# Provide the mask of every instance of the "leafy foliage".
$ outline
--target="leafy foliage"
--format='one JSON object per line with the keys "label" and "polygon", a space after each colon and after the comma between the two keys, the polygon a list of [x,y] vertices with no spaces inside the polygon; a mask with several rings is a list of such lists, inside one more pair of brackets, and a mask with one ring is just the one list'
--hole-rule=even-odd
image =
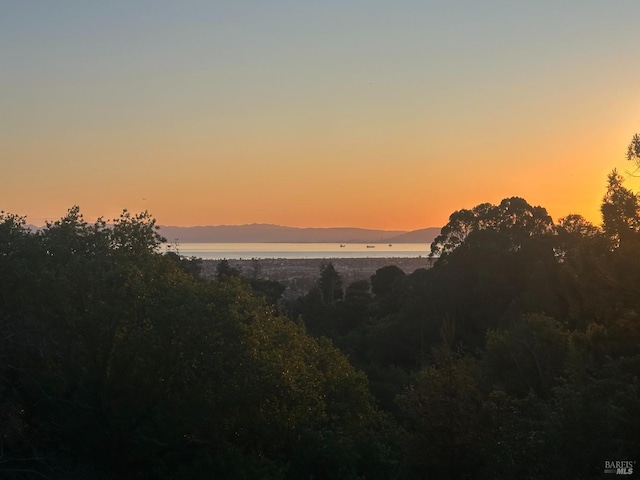
{"label": "leafy foliage", "polygon": [[[0,415],[4,428],[0,468],[3,478],[88,478],[201,478],[212,474],[218,478],[295,478],[320,474],[301,441],[308,436],[321,437],[326,431],[342,449],[330,455],[334,470],[345,478],[353,478],[370,464],[389,473],[395,464],[371,441],[384,426],[383,418],[373,405],[364,375],[355,371],[344,356],[327,342],[309,337],[299,326],[274,312],[241,278],[225,275],[211,282],[194,275],[172,256],[157,253],[160,240],[153,219],[146,214],[132,216],[125,212],[111,227],[103,220],[89,226],[75,206],[66,216],[35,233],[27,230],[21,217],[3,214],[0,218],[0,393]],[[363,457],[371,449],[378,451],[380,459]],[[348,467],[339,462],[345,455],[350,459]]]}
{"label": "leafy foliage", "polygon": [[607,190],[602,203],[601,209],[603,221],[603,229],[615,248],[621,243],[637,238],[637,234],[640,230],[640,201],[636,195],[628,189],[623,186],[623,177],[614,169],[608,176]]}
{"label": "leafy foliage", "polygon": [[550,233],[553,228],[553,221],[544,208],[530,205],[523,199],[518,197],[505,198],[498,206],[487,203],[479,204],[471,210],[465,209],[454,212],[450,217],[448,223],[443,227],[439,236],[435,238],[431,246],[431,256],[440,257],[445,257],[463,243],[474,232],[489,229],[506,235],[509,240],[509,249],[518,249],[523,241],[532,236],[544,235]]}
{"label": "leafy foliage", "polygon": [[320,267],[320,277],[318,281],[318,287],[322,294],[323,302],[329,304],[333,304],[337,301],[342,300],[344,293],[342,287],[342,279],[340,275],[336,270],[332,262],[324,263]]}
{"label": "leafy foliage", "polygon": [[397,439],[402,455],[401,478],[601,478],[605,459],[635,459],[640,447],[636,434],[640,415],[640,302],[636,293],[640,280],[640,216],[637,195],[624,186],[624,179],[615,171],[609,176],[607,191],[602,201],[603,226],[595,226],[577,214],[567,215],[555,225],[543,207],[534,207],[517,197],[454,212],[431,248],[436,260],[432,268],[405,275],[395,267],[385,267],[371,277],[373,297],[360,303],[367,319],[348,329],[342,301],[328,308],[310,291],[301,312],[310,334],[330,337],[369,378],[369,386],[379,403],[398,423]]}
{"label": "leafy foliage", "polygon": [[[343,288],[341,277],[330,262],[323,265],[316,285],[307,294],[284,306],[282,285],[259,277],[258,267],[249,280],[227,262],[220,263],[214,279],[202,278],[199,261],[157,251],[162,240],[149,213],[123,215],[111,224],[101,220],[90,226],[75,206],[64,217],[33,233],[23,217],[0,212],[0,477],[9,479],[214,478],[278,479],[317,478],[356,479],[489,478],[601,478],[604,461],[638,459],[640,421],[640,204],[617,171],[611,172],[602,204],[603,226],[597,227],[575,213],[554,224],[545,210],[517,197],[454,212],[431,248],[437,259],[432,268],[408,273],[390,265]],[[637,159],[639,139],[634,135],[627,158]]]}
{"label": "leafy foliage", "polygon": [[640,161],[640,134],[634,134],[630,143],[628,147],[626,157],[628,161],[634,161],[637,165]]}

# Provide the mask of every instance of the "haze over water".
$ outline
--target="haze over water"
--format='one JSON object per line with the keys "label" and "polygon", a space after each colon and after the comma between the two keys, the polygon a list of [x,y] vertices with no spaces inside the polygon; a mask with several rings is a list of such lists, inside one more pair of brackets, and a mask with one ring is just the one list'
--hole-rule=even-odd
{"label": "haze over water", "polygon": [[[194,257],[209,260],[234,259],[275,259],[279,258],[288,259],[347,258],[415,258],[428,256],[431,247],[426,243],[372,244],[355,243],[351,244],[315,243],[184,243],[177,246],[179,254],[186,257]],[[164,247],[175,252],[175,248],[169,244]]]}

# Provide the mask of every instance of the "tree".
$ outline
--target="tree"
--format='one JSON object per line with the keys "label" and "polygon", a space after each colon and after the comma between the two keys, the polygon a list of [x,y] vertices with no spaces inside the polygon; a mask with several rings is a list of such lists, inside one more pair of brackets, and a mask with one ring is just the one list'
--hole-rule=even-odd
{"label": "tree", "polygon": [[391,293],[393,288],[394,283],[400,279],[405,277],[405,272],[396,265],[390,265],[378,269],[371,277],[371,289],[373,294],[377,296],[382,296]]}
{"label": "tree", "polygon": [[[153,220],[145,216],[127,216],[112,227],[101,221],[89,226],[75,206],[60,220],[47,225],[41,233],[28,232],[21,217],[0,214],[0,402],[1,442],[0,478],[204,478],[308,478],[313,475],[355,479],[359,472],[388,479],[390,471],[384,467],[380,416],[368,392],[366,376],[355,371],[346,358],[327,341],[310,338],[302,327],[275,313],[241,279],[230,277],[208,281],[186,272],[175,258],[158,253]],[[315,451],[303,442],[314,438]],[[313,457],[322,451],[322,465]]]}
{"label": "tree", "polygon": [[371,297],[370,290],[370,285],[368,280],[358,280],[349,284],[346,289],[345,296],[345,301],[350,303],[365,304],[370,301]]}
{"label": "tree", "polygon": [[262,296],[266,303],[274,307],[277,307],[286,289],[285,285],[277,281],[258,278],[249,280],[249,283],[255,296]]}
{"label": "tree", "polygon": [[449,221],[441,230],[440,235],[435,238],[431,245],[431,256],[437,257],[446,255],[452,251],[465,240],[470,233],[476,230],[487,228],[491,223],[495,207],[487,202],[479,205],[470,210],[466,209],[459,210],[451,214]]}
{"label": "tree", "polygon": [[628,161],[632,161],[640,168],[640,134],[634,134],[630,143],[628,146],[626,157]]}
{"label": "tree", "polygon": [[434,351],[435,363],[420,370],[415,378],[415,382],[396,398],[405,417],[403,423],[404,451],[409,478],[472,478],[481,464],[480,449],[482,444],[481,427],[482,396],[477,384],[476,362],[472,357],[453,350],[445,343]]}
{"label": "tree", "polygon": [[341,302],[337,311],[339,319],[337,327],[338,333],[342,335],[347,335],[348,333],[365,324],[369,317],[369,313],[371,297],[370,290],[370,285],[368,280],[356,280],[348,285],[345,292],[344,302]]}
{"label": "tree", "polygon": [[599,229],[579,214],[569,214],[559,220],[557,228],[559,234],[576,235],[582,237],[587,237],[596,235],[599,231]]}
{"label": "tree", "polygon": [[201,258],[195,257],[185,258],[184,256],[180,256],[179,253],[172,251],[167,251],[164,255],[178,264],[183,271],[195,277],[200,277],[202,273],[202,268],[203,262]]}
{"label": "tree", "polygon": [[158,233],[160,227],[156,225],[156,221],[149,212],[145,211],[139,214],[133,215],[125,209],[116,221],[110,231],[113,243],[117,250],[125,251],[132,254],[157,253],[160,244],[167,240]]}
{"label": "tree", "polygon": [[496,231],[506,236],[510,241],[509,249],[518,250],[528,238],[553,233],[553,222],[544,207],[532,206],[523,199],[518,197],[504,198],[498,205],[483,203],[470,210],[465,209],[455,212],[451,215],[448,223],[443,227],[439,236],[435,238],[431,246],[431,257],[445,257],[465,241],[471,233],[487,229]]}
{"label": "tree", "polygon": [[532,391],[542,398],[548,398],[559,377],[563,372],[568,349],[568,333],[552,318],[537,314],[527,315],[509,329],[499,330],[490,330],[487,334],[487,343],[484,359],[484,368],[489,381],[494,383],[491,387],[504,390],[509,394],[522,399]]}
{"label": "tree", "polygon": [[544,207],[536,206],[532,206],[523,199],[519,197],[510,197],[502,200],[497,207],[497,211],[494,228],[501,232],[507,233],[511,240],[512,248],[519,249],[523,241],[531,237],[540,236],[552,233],[554,225],[552,219]]}
{"label": "tree", "polygon": [[323,301],[328,304],[332,304],[337,301],[342,300],[343,296],[342,283],[342,279],[340,275],[336,270],[332,262],[330,261],[327,263],[323,262],[320,267],[320,277],[318,281],[318,285],[323,296]]}
{"label": "tree", "polygon": [[241,270],[236,267],[232,267],[227,259],[223,259],[218,262],[216,269],[216,279],[223,280],[233,278],[240,278],[241,274]]}
{"label": "tree", "polygon": [[611,242],[612,247],[616,248],[622,243],[637,237],[638,230],[640,232],[640,201],[637,195],[623,186],[624,179],[615,169],[608,175],[607,190],[602,203],[601,210],[603,221],[603,230]]}

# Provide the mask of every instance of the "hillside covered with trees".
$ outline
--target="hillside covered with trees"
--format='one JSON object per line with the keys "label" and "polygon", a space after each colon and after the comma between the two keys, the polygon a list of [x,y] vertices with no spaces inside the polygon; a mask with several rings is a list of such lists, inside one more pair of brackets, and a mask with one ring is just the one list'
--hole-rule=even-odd
{"label": "hillside covered with trees", "polygon": [[[454,212],[432,245],[434,267],[407,274],[395,266],[382,267],[370,279],[345,285],[330,261],[322,266],[316,286],[300,298],[285,303],[278,282],[244,277],[227,263],[221,262],[215,279],[202,278],[198,260],[158,252],[162,240],[150,215],[124,212],[116,222],[88,224],[77,207],[38,232],[29,231],[24,218],[3,212],[0,218],[0,477],[11,479],[161,479],[242,478],[247,479],[602,478],[606,461],[637,461],[640,444],[640,196],[625,187],[622,175],[611,172],[602,201],[602,226],[596,226],[574,213],[554,222],[544,209],[517,197]],[[640,137],[633,136],[627,159],[640,161]]]}

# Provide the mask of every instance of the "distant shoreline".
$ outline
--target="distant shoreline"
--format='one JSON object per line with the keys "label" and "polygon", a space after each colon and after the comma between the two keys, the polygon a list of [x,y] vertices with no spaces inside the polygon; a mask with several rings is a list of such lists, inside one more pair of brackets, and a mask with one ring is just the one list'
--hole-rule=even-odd
{"label": "distant shoreline", "polygon": [[342,242],[338,241],[314,241],[310,240],[306,241],[281,241],[277,240],[269,241],[258,241],[242,240],[240,241],[181,241],[173,242],[171,241],[163,242],[163,245],[171,245],[176,242],[178,245],[187,244],[227,244],[231,243],[238,244],[253,244],[257,243],[266,244],[323,244],[330,245],[339,244],[350,245],[373,244],[377,245],[400,244],[419,244],[423,243],[429,246],[432,242],[401,241],[391,242],[383,240],[364,242],[366,241],[346,241]]}
{"label": "distant shoreline", "polygon": [[187,243],[165,244],[164,249],[168,251],[173,251],[187,258],[195,257],[207,260],[236,259],[312,259],[335,258],[417,258],[427,256],[431,250],[428,243],[373,243],[301,242],[191,242]]}

